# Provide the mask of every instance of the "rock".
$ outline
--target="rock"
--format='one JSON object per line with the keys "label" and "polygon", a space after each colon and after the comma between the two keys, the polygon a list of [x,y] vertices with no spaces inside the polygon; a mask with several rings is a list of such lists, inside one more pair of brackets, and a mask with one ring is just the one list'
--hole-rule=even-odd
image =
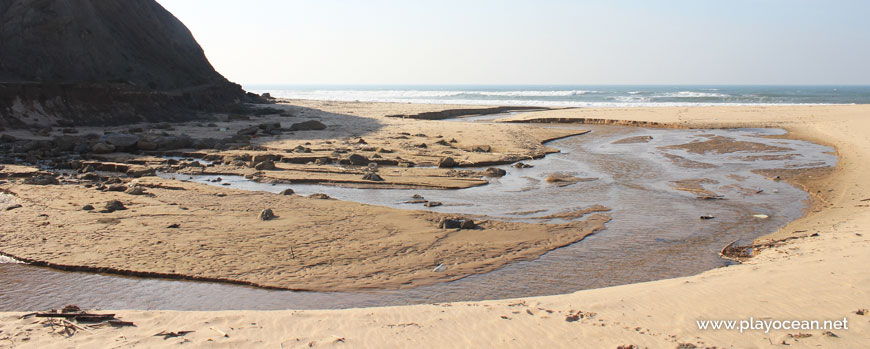
{"label": "rock", "polygon": [[438,168],[451,168],[456,166],[456,164],[455,160],[451,157],[443,157],[439,162]]}
{"label": "rock", "polygon": [[464,220],[460,220],[460,228],[463,229],[474,229],[478,226],[476,224],[473,220],[467,219],[462,219]]}
{"label": "rock", "polygon": [[364,166],[368,164],[370,162],[369,159],[364,156],[357,154],[351,154],[348,159],[349,163],[353,165]]}
{"label": "rock", "polygon": [[451,145],[446,141],[442,139],[443,140],[440,140],[434,143],[441,145],[448,146]]}
{"label": "rock", "polygon": [[700,219],[705,220],[710,220],[715,218],[714,216],[708,215],[703,215],[699,217]]}
{"label": "rock", "polygon": [[526,164],[521,162],[519,162],[515,164],[514,163],[513,167],[521,169],[530,168],[534,167],[531,165]]}
{"label": "rock", "polygon": [[79,143],[83,143],[83,139],[80,137],[65,135],[63,136],[57,137],[52,141],[54,148],[60,151],[70,151],[74,150]]}
{"label": "rock", "polygon": [[144,195],[145,193],[145,189],[140,186],[136,186],[129,188],[124,192],[130,195]]}
{"label": "rock", "polygon": [[100,179],[100,176],[94,173],[90,172],[80,175],[78,178],[83,180],[92,181],[96,181]]}
{"label": "rock", "polygon": [[126,209],[125,205],[121,202],[117,200],[110,200],[112,201],[108,201],[105,205],[105,211],[107,212],[111,212],[121,210],[126,210]]}
{"label": "rock", "polygon": [[414,167],[414,163],[405,161],[401,161],[397,163],[398,168],[399,167],[408,168]]}
{"label": "rock", "polygon": [[58,179],[56,177],[48,175],[37,175],[30,178],[25,181],[26,184],[37,185],[56,185],[60,184]]}
{"label": "rock", "polygon": [[321,158],[319,158],[314,161],[315,164],[318,165],[326,165],[330,163],[330,159],[325,157]]}
{"label": "rock", "polygon": [[293,189],[288,188],[283,190],[280,193],[280,195],[294,195],[295,193]]}
{"label": "rock", "polygon": [[158,148],[163,150],[167,150],[189,148],[193,145],[193,140],[189,135],[181,134],[183,135],[161,137],[155,140],[158,144]]}
{"label": "rock", "polygon": [[420,143],[422,144],[415,145],[415,147],[422,148],[428,148],[428,146],[424,143]]}
{"label": "rock", "polygon": [[267,123],[262,123],[258,125],[258,129],[259,128],[268,132],[273,130],[280,129],[281,127],[281,123],[279,122],[265,122]]}
{"label": "rock", "polygon": [[375,173],[369,172],[370,173],[366,173],[362,178],[362,179],[372,181],[384,181],[384,179],[382,177]]}
{"label": "rock", "polygon": [[470,219],[462,218],[442,218],[439,222],[439,228],[444,229],[473,229],[477,227],[474,221]]}
{"label": "rock", "polygon": [[489,168],[484,171],[484,175],[490,177],[501,177],[506,175],[506,171],[504,169],[496,168]]}
{"label": "rock", "polygon": [[124,150],[129,149],[135,147],[140,139],[138,136],[129,134],[117,133],[111,133],[105,135],[101,138],[101,142],[109,144],[115,146],[116,150]]}
{"label": "rock", "polygon": [[148,140],[140,139],[136,144],[136,148],[140,150],[147,151],[153,151],[158,149],[158,144],[154,142]]}
{"label": "rock", "polygon": [[244,128],[238,131],[237,130],[237,135],[245,135],[249,136],[254,135],[259,131],[259,127],[257,126],[252,126],[250,127]]}
{"label": "rock", "polygon": [[359,144],[369,144],[362,138],[361,138],[356,142]]}
{"label": "rock", "polygon": [[289,129],[291,131],[298,131],[317,130],[321,130],[326,129],[326,125],[318,121],[314,120],[310,120],[304,122],[292,124]]}
{"label": "rock", "polygon": [[106,188],[106,191],[118,192],[122,192],[126,191],[127,187],[122,184],[112,184]]}
{"label": "rock", "polygon": [[441,202],[429,201],[424,204],[425,207],[434,207],[441,206],[442,204]]}
{"label": "rock", "polygon": [[91,147],[91,151],[98,154],[102,154],[114,152],[116,148],[112,145],[104,143],[96,143]]}
{"label": "rock", "polygon": [[423,196],[419,194],[416,194],[412,195],[412,198],[415,199],[424,199],[424,196]]}
{"label": "rock", "polygon": [[127,169],[126,173],[129,177],[138,178],[146,176],[154,176],[156,173],[156,169],[142,166],[134,166]]}
{"label": "rock", "polygon": [[170,224],[170,225],[166,227],[169,229],[175,229],[180,228],[180,224],[176,223],[172,224]]}
{"label": "rock", "polygon": [[91,211],[95,209],[92,205],[88,204],[82,207],[82,210],[89,211]]}
{"label": "rock", "polygon": [[262,210],[258,216],[259,219],[265,221],[271,220],[275,218],[276,217],[271,209],[267,208],[267,209]]}
{"label": "rock", "polygon": [[487,153],[491,152],[491,147],[488,145],[480,145],[472,148],[472,152],[482,152]]}
{"label": "rock", "polygon": [[5,208],[6,211],[10,211],[19,208],[23,207],[22,206],[21,204],[14,204]]}
{"label": "rock", "polygon": [[95,172],[95,168],[91,165],[85,165],[87,166],[80,167],[78,170],[79,173],[90,173]]}
{"label": "rock", "polygon": [[451,140],[449,140],[449,143],[455,143],[459,142],[454,138],[451,138]]}
{"label": "rock", "polygon": [[256,164],[257,163],[269,160],[274,162],[279,160],[279,157],[275,155],[269,154],[256,154],[258,155],[254,155],[251,159],[252,163]]}
{"label": "rock", "polygon": [[332,199],[326,194],[320,193],[316,193],[308,196],[309,198],[320,199]]}
{"label": "rock", "polygon": [[254,168],[259,171],[270,170],[275,170],[276,167],[274,161],[270,160],[267,160],[260,162],[255,165]]}

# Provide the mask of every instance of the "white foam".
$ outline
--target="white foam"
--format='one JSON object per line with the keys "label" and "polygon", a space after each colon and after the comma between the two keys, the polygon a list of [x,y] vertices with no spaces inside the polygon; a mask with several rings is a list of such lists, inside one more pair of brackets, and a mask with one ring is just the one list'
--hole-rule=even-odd
{"label": "white foam", "polygon": [[576,90],[561,90],[543,91],[530,90],[526,91],[497,91],[493,92],[489,91],[469,91],[465,94],[476,94],[488,96],[518,96],[541,97],[546,97],[550,96],[554,97],[583,95],[589,93],[595,93],[598,91]]}
{"label": "white foam", "polygon": [[0,255],[0,264],[18,264],[22,263],[22,262],[10,257]]}
{"label": "white foam", "polygon": [[687,91],[681,91],[679,92],[671,93],[667,93],[651,96],[654,98],[674,98],[672,97],[681,98],[705,98],[726,97],[730,96],[726,94],[716,93],[703,92]]}
{"label": "white foam", "polygon": [[[390,102],[399,103],[478,105],[519,106],[600,108],[619,107],[677,107],[700,106],[761,106],[784,105],[831,105],[827,103],[799,103],[719,102],[692,102],[690,98],[713,97],[727,97],[727,94],[687,91],[660,94],[649,96],[627,95],[610,97],[612,101],[589,101],[526,99],[515,99],[509,97],[534,97],[530,94],[559,93],[591,93],[595,91],[572,90],[568,91],[478,91],[446,90],[442,91],[432,90],[254,90],[250,92],[261,93],[267,92],[276,98],[333,101]],[[671,101],[667,102],[657,101],[658,98],[681,97],[689,100],[676,102]],[[475,94],[480,97],[483,92],[489,93],[488,97],[506,97],[504,98],[487,99],[483,97],[475,98]]]}

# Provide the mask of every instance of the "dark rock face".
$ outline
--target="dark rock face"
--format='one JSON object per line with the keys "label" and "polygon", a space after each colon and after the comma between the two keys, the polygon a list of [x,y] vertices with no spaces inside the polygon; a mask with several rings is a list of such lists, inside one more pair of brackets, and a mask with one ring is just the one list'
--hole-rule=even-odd
{"label": "dark rock face", "polygon": [[213,69],[202,50],[186,27],[170,13],[153,0],[0,0],[0,122],[7,126],[22,126],[35,122],[24,118],[26,114],[35,112],[49,118],[60,119],[57,124],[117,124],[140,121],[178,121],[190,119],[198,111],[206,112],[227,110],[247,97],[241,87],[228,81]]}

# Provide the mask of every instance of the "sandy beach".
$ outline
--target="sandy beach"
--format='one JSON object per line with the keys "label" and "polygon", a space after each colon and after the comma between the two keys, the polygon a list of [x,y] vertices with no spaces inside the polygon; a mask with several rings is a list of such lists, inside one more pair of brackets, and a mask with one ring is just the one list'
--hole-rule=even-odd
{"label": "sandy beach", "polygon": [[[178,345],[211,347],[402,346],[439,347],[501,346],[614,347],[633,344],[642,347],[765,347],[778,345],[860,347],[870,338],[870,318],[860,310],[870,307],[870,277],[863,268],[870,260],[867,232],[870,189],[866,184],[870,123],[868,106],[810,106],[566,109],[517,114],[497,125],[456,123],[385,117],[449,109],[455,106],[297,101],[279,107],[294,111],[305,110],[327,125],[352,125],[332,128],[312,139],[302,132],[292,135],[254,138],[266,153],[298,147],[327,148],[326,142],[357,143],[364,138],[369,156],[381,148],[396,149],[381,156],[434,165],[447,154],[472,164],[511,162],[548,153],[544,141],[570,134],[525,123],[531,121],[689,128],[778,127],[789,131],[786,136],[835,147],[839,161],[835,169],[808,173],[777,172],[781,178],[805,189],[814,199],[807,215],[758,240],[761,252],[743,263],[687,277],[583,291],[564,295],[518,299],[340,310],[224,311],[217,312],[112,310],[120,318],[137,326],[89,328],[70,336],[55,333],[38,318],[18,319],[23,313],[0,314],[0,345],[19,347],[165,347]],[[2,188],[24,203],[15,218],[1,222],[16,233],[4,235],[4,243],[16,247],[4,252],[56,264],[183,274],[216,279],[225,278],[276,287],[304,284],[309,289],[414,286],[492,270],[512,261],[534,258],[545,251],[578,241],[608,219],[605,213],[589,213],[584,221],[558,226],[488,221],[480,231],[486,233],[486,248],[456,233],[439,240],[457,261],[439,278],[415,275],[415,271],[438,260],[437,253],[377,262],[354,268],[311,261],[309,278],[281,277],[269,263],[275,253],[306,242],[292,238],[268,251],[253,252],[264,244],[254,237],[275,240],[270,224],[282,224],[282,231],[302,231],[340,221],[356,234],[355,244],[336,249],[332,257],[365,260],[384,257],[382,250],[414,243],[427,245],[440,217],[431,213],[403,211],[338,201],[255,193],[149,177],[134,180],[153,196],[130,196],[123,193],[86,190],[78,186],[37,186],[7,183]],[[770,320],[848,320],[848,330],[710,330],[699,330],[696,320],[746,320],[750,318]],[[194,223],[200,229],[184,233],[201,247],[189,250],[157,242],[178,239],[174,231],[143,235],[148,226],[164,225],[166,216]],[[103,214],[87,213],[79,208],[82,204],[102,202],[114,198],[124,199],[129,209]],[[448,182],[437,169],[409,168],[422,178],[408,183],[381,183],[414,186]],[[455,139],[454,147],[420,149],[410,140],[392,137],[426,134],[422,139]],[[240,202],[268,199],[279,218],[273,221],[257,221],[261,207],[248,207]],[[251,251],[237,254],[203,246],[217,241],[239,247],[250,246]],[[301,209],[320,213],[302,223],[282,212]],[[234,166],[227,166],[208,169],[217,173],[251,174],[247,166]],[[381,235],[383,220],[399,225],[394,229],[419,233]],[[223,261],[206,266],[190,258],[198,252]],[[220,237],[202,238],[210,227],[233,227]],[[39,230],[50,243],[30,242],[29,226]],[[101,215],[110,230],[93,229],[92,215]],[[219,207],[204,207],[203,200],[222,193]],[[35,170],[10,166],[6,171],[11,178]],[[191,134],[215,127],[177,126],[177,130]],[[228,122],[217,126],[240,130],[250,123]],[[160,332],[195,331],[178,337],[154,336]],[[64,217],[40,226],[45,212]],[[40,195],[64,197],[64,202],[40,202]],[[261,231],[243,242],[235,231]],[[140,247],[134,257],[121,254],[129,244]],[[317,181],[329,182],[337,174],[314,175]],[[300,166],[281,161],[278,172]],[[76,237],[63,237],[69,228],[82,230]],[[459,258],[491,253],[494,259]],[[88,254],[86,241],[101,241]],[[490,152],[473,151],[480,144],[492,147]],[[342,280],[328,278],[338,272],[348,276]],[[364,278],[375,270],[383,279]],[[174,187],[184,187],[184,195],[174,194]],[[400,262],[409,268],[384,268]],[[243,269],[252,265],[268,273]],[[391,219],[365,220],[374,215]],[[311,156],[284,152],[282,156]],[[371,243],[379,245],[367,255]]]}

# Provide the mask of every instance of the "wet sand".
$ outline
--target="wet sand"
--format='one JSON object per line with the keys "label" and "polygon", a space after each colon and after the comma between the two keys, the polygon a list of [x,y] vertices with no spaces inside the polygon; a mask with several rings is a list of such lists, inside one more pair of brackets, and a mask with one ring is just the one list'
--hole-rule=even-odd
{"label": "wet sand", "polygon": [[[861,106],[805,107],[655,109],[557,111],[545,116],[559,119],[596,113],[595,118],[630,124],[632,120],[684,127],[743,126],[747,127],[776,126],[791,131],[788,135],[834,146],[841,160],[835,172],[821,177],[781,176],[807,188],[817,199],[814,212],[773,234],[769,238],[817,235],[793,240],[764,250],[745,264],[706,272],[696,276],[580,292],[568,295],[503,301],[331,311],[234,312],[153,312],[123,311],[119,315],[140,325],[134,329],[99,329],[92,334],[82,333],[64,340],[50,334],[31,320],[17,320],[4,313],[3,334],[15,338],[30,337],[30,345],[89,345],[124,336],[122,343],[153,346],[168,345],[187,339],[195,345],[209,345],[208,338],[231,345],[256,338],[270,338],[261,344],[292,346],[354,343],[358,345],[377,346],[401,340],[411,345],[541,345],[547,342],[557,345],[615,346],[626,343],[657,347],[688,343],[707,345],[726,343],[742,346],[759,346],[784,341],[794,344],[860,345],[868,336],[868,323],[853,311],[867,306],[869,277],[860,268],[868,262],[868,240],[862,233],[869,223],[863,199],[870,198],[870,190],[862,186],[867,148],[868,108]],[[836,331],[837,338],[814,331],[811,336],[788,336],[788,331],[769,334],[697,330],[695,319],[741,319],[749,316],[794,319],[836,319],[846,316],[853,320],[849,331]],[[189,327],[198,331],[182,338],[166,341],[150,336],[159,329],[176,330]],[[229,337],[218,337],[208,327],[231,328]],[[596,314],[572,322],[565,319],[579,311]]]}

